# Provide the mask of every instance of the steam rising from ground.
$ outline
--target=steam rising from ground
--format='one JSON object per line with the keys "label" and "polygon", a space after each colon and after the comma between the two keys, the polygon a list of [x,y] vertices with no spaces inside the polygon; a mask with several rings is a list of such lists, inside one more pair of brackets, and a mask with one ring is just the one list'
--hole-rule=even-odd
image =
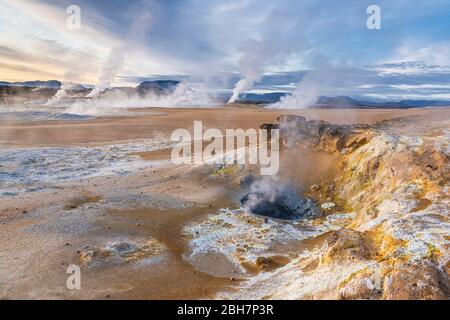
{"label": "steam rising from ground", "polygon": [[253,82],[249,82],[252,81],[245,78],[238,81],[233,89],[233,93],[228,102],[229,103],[233,103],[237,101],[239,97],[239,94],[245,90],[246,88],[250,87]]}
{"label": "steam rising from ground", "polygon": [[117,74],[123,66],[124,60],[124,52],[123,46],[119,48],[115,48],[111,49],[107,59],[104,64],[101,74],[95,87],[87,96],[89,98],[93,98],[98,97],[98,95],[106,89],[110,87],[112,82],[115,80]]}
{"label": "steam rising from ground", "polygon": [[280,101],[269,105],[268,108],[277,109],[300,109],[312,107],[317,103],[321,95],[325,95],[329,89],[338,84],[340,78],[337,69],[333,68],[326,57],[320,54],[312,55],[312,63],[316,69],[308,71],[302,80],[297,84],[296,88],[292,94],[280,98]]}
{"label": "steam rising from ground", "polygon": [[77,100],[66,108],[65,112],[72,114],[97,116],[126,113],[129,109],[138,108],[159,107],[164,108],[187,107],[210,107],[215,105],[214,100],[205,88],[199,87],[193,88],[184,83],[179,83],[173,92],[165,95],[159,95],[150,93],[143,98],[136,93],[130,94],[119,90],[106,92],[94,98]]}
{"label": "steam rising from ground", "polygon": [[89,93],[88,98],[96,97],[113,83],[124,65],[125,61],[125,53],[131,49],[138,50],[142,49],[139,44],[143,42],[153,26],[154,20],[154,13],[159,11],[159,6],[155,0],[140,0],[132,6],[130,10],[126,14],[130,21],[128,33],[122,45],[111,48],[108,56],[103,65],[102,70],[95,88]]}
{"label": "steam rising from ground", "polygon": [[269,105],[268,108],[279,109],[301,109],[310,107],[314,105],[318,100],[320,96],[322,87],[322,79],[314,72],[307,75],[296,87],[295,91],[290,95],[285,96],[280,98],[279,102]]}
{"label": "steam rising from ground", "polygon": [[75,84],[80,80],[80,75],[84,73],[81,71],[77,72],[79,73],[74,73],[69,71],[64,74],[64,79],[61,83],[60,87],[54,96],[49,99],[46,104],[48,106],[53,106],[59,103],[66,98],[70,97],[68,93],[69,90],[73,89],[78,87],[79,85]]}
{"label": "steam rising from ground", "polygon": [[[178,86],[172,94],[165,96],[150,96],[143,99],[139,96],[107,91],[115,81],[118,75],[126,65],[126,60],[130,58],[129,53],[142,51],[141,43],[145,43],[149,35],[158,19],[160,11],[160,4],[154,0],[140,0],[126,13],[130,22],[126,31],[123,43],[112,47],[106,58],[94,89],[86,96],[87,100],[80,100],[72,104],[66,112],[87,115],[96,115],[111,112],[111,108],[115,110],[150,106],[167,107],[200,106],[207,106],[211,101],[208,96],[197,90],[192,90],[183,85]],[[270,71],[271,67],[284,65],[292,58],[297,59],[301,56],[312,55],[312,50],[303,31],[307,29],[308,21],[306,13],[297,11],[284,6],[274,6],[260,19],[264,22],[258,33],[252,34],[250,38],[240,41],[236,50],[240,55],[237,65],[242,78],[235,84],[232,95],[228,102],[232,103],[239,99],[239,94],[251,87],[262,79],[264,73]],[[321,89],[322,73],[311,72],[307,74],[296,90],[291,96],[283,97],[280,102],[269,106],[273,108],[303,108],[311,106],[317,101]],[[54,105],[67,96],[67,89],[64,83],[55,96],[47,104]]]}
{"label": "steam rising from ground", "polygon": [[[233,103],[239,98],[239,94],[260,80],[269,67],[273,65],[284,65],[287,60],[295,54],[298,54],[308,49],[308,42],[302,31],[307,27],[307,20],[301,16],[305,13],[293,10],[287,6],[280,5],[273,8],[262,20],[265,27],[261,28],[261,33],[253,37],[242,42],[237,49],[241,56],[238,62],[238,66],[242,79],[237,82],[233,90],[233,94],[228,103]],[[291,37],[295,33],[295,40]]]}
{"label": "steam rising from ground", "polygon": [[[160,10],[160,4],[154,0],[140,0],[132,6],[125,14],[126,18],[130,21],[124,42],[120,45],[111,48],[109,53],[103,64],[102,69],[94,89],[82,99],[73,99],[65,109],[65,113],[96,116],[101,115],[121,114],[132,108],[161,107],[194,107],[213,106],[214,102],[204,86],[191,87],[184,83],[178,84],[174,91],[163,95],[149,93],[144,96],[135,91],[121,88],[110,89],[119,74],[125,66],[128,52],[137,52],[143,50],[141,46],[145,41],[153,27]],[[62,103],[63,99],[68,97],[67,92],[68,87],[64,82],[59,91],[48,101],[47,105],[56,105]]]}
{"label": "steam rising from ground", "polygon": [[243,78],[237,82],[233,90],[233,94],[227,103],[233,103],[239,98],[239,94],[251,86],[256,82],[261,80],[263,73],[265,64],[273,57],[275,53],[272,47],[269,46],[267,41],[258,41],[253,39],[249,39],[240,46],[239,50],[243,54],[238,64],[241,74]]}
{"label": "steam rising from ground", "polygon": [[63,82],[60,87],[59,89],[54,96],[47,101],[46,105],[50,106],[53,105],[54,105],[59,102],[66,97],[67,97],[67,92],[65,91],[69,88],[68,87],[67,83]]}
{"label": "steam rising from ground", "polygon": [[251,184],[249,192],[241,199],[242,206],[250,212],[261,215],[275,218],[291,220],[316,217],[320,213],[311,200],[301,197],[298,191],[293,185],[281,180],[279,177],[264,177],[255,181]]}

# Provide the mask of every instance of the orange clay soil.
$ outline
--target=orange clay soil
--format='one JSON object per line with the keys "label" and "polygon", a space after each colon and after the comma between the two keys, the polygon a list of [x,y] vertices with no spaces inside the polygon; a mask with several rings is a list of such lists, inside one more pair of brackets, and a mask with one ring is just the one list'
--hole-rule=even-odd
{"label": "orange clay soil", "polygon": [[275,123],[278,116],[282,114],[292,114],[305,116],[309,119],[318,119],[338,124],[365,123],[370,124],[395,117],[428,114],[438,117],[440,113],[446,111],[441,109],[375,110],[352,110],[348,109],[322,110],[313,109],[295,110],[269,110],[252,107],[239,108],[223,107],[225,108],[203,109],[150,109],[161,113],[155,114],[145,114],[142,110],[135,115],[127,117],[98,118],[94,120],[65,122],[59,121],[50,121],[26,123],[0,122],[0,145],[33,146],[58,146],[92,144],[102,144],[140,139],[169,139],[173,130],[180,128],[192,129],[194,121],[203,121],[203,128],[217,128],[223,131],[227,128],[257,128],[264,123]]}

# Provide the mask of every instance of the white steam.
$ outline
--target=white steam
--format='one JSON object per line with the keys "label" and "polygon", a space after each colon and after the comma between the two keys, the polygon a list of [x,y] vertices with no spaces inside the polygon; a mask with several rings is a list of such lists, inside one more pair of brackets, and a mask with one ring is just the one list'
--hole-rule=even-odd
{"label": "white steam", "polygon": [[242,54],[238,64],[239,71],[242,77],[235,85],[232,96],[228,102],[233,103],[239,98],[239,94],[261,80],[265,72],[271,67],[283,66],[292,57],[297,56],[308,49],[308,42],[302,31],[306,29],[308,21],[303,17],[304,13],[293,10],[286,6],[280,5],[274,7],[262,20],[263,23],[259,34],[253,38],[242,41],[237,50]]}
{"label": "white steam", "polygon": [[307,75],[297,86],[294,92],[290,95],[285,96],[280,98],[279,102],[269,105],[268,108],[277,109],[302,109],[310,107],[317,103],[323,88],[321,78],[312,74],[309,76]]}
{"label": "white steam", "polygon": [[128,113],[130,109],[149,108],[165,108],[188,107],[210,107],[216,104],[209,92],[202,87],[192,88],[184,83],[180,83],[172,93],[161,95],[150,93],[144,97],[139,96],[137,92],[131,94],[118,90],[105,92],[96,98],[78,100],[71,104],[65,111],[67,113],[81,115],[99,116],[114,115],[120,115]]}
{"label": "white steam", "polygon": [[275,48],[270,45],[269,41],[259,41],[252,39],[250,39],[241,45],[240,50],[242,52],[242,56],[238,63],[240,73],[243,77],[234,85],[232,97],[229,99],[228,103],[234,103],[239,97],[240,93],[249,88],[256,82],[261,80],[264,72],[265,66],[269,64],[271,60],[281,53],[276,51]]}
{"label": "white steam", "polygon": [[58,90],[53,97],[50,98],[45,105],[47,106],[51,106],[56,104],[68,96],[67,91],[65,91],[69,89],[69,87],[68,83],[64,82],[63,82]]}
{"label": "white steam", "polygon": [[233,90],[233,93],[231,97],[228,102],[229,103],[234,103],[239,97],[240,93],[244,91],[244,90],[252,85],[252,83],[250,83],[248,79],[244,78],[244,79],[239,80],[236,84]]}
{"label": "white steam", "polygon": [[251,86],[256,82],[261,80],[264,70],[264,66],[273,58],[276,53],[267,41],[259,41],[252,39],[250,39],[240,45],[239,51],[241,51],[242,55],[238,63],[239,70],[243,78],[237,82],[233,90],[233,94],[227,103],[234,103],[239,98],[239,94]]}
{"label": "white steam", "polygon": [[267,108],[276,109],[302,109],[312,107],[318,102],[321,95],[327,94],[330,88],[337,84],[338,84],[339,78],[337,71],[332,68],[327,58],[321,54],[317,54],[310,57],[314,70],[308,71],[302,80],[297,84],[296,88],[292,94],[280,98],[279,102],[268,105]]}
{"label": "white steam", "polygon": [[122,46],[117,48],[113,48],[110,52],[107,59],[104,64],[101,74],[95,87],[87,96],[87,98],[93,98],[98,97],[100,93],[101,93],[106,89],[110,87],[112,82],[115,80],[116,76],[122,67],[124,62],[124,50]]}
{"label": "white steam", "polygon": [[252,211],[252,209],[257,207],[263,203],[267,201],[273,203],[277,198],[286,188],[286,184],[282,183],[281,179],[277,176],[263,176],[263,177],[255,181],[251,184],[249,192],[248,197],[245,202],[243,207],[247,210]]}
{"label": "white steam", "polygon": [[70,97],[68,93],[68,91],[72,89],[77,86],[76,82],[80,80],[80,76],[83,72],[81,71],[77,73],[74,73],[69,71],[64,74],[64,79],[61,83],[60,87],[53,97],[49,98],[46,104],[44,105],[49,106],[53,106],[65,99]]}
{"label": "white steam", "polygon": [[289,219],[312,218],[318,216],[320,213],[316,208],[312,201],[301,196],[295,186],[286,181],[282,181],[279,177],[267,177],[254,181],[251,186],[249,192],[245,197],[241,199],[241,203],[246,210],[255,213],[282,219]]}
{"label": "white steam", "polygon": [[145,41],[147,35],[153,26],[154,20],[153,14],[159,10],[158,3],[154,0],[141,0],[130,8],[132,9],[127,12],[127,16],[131,22],[126,39],[122,45],[111,48],[108,57],[103,65],[101,73],[95,87],[87,96],[87,98],[95,98],[106,89],[110,87],[123,67],[125,62],[125,53],[131,49],[129,48],[139,49],[140,43]]}

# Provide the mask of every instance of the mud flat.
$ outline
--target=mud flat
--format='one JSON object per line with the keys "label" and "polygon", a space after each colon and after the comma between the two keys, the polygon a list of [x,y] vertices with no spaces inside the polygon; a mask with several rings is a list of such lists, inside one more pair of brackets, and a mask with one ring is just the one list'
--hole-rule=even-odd
{"label": "mud flat", "polygon": [[[263,110],[243,107],[239,108],[195,109],[164,109],[155,114],[64,121],[60,120],[23,122],[1,121],[0,132],[0,298],[105,299],[172,299],[223,298],[354,299],[408,298],[441,299],[448,297],[449,249],[448,198],[450,109],[378,110]],[[297,186],[299,194],[314,200],[321,213],[317,218],[286,221],[255,215],[241,208],[245,177],[258,173],[253,166],[175,166],[169,161],[170,133],[177,128],[191,128],[194,120],[202,120],[207,127],[228,128],[256,128],[265,123],[291,122],[295,139],[283,145],[280,178]],[[67,266],[71,264],[79,265],[82,273],[81,290],[66,289]],[[331,123],[309,122],[309,118],[323,120]],[[353,123],[365,123],[371,126],[355,127]]]}
{"label": "mud flat", "polygon": [[286,265],[270,273],[263,273],[243,283],[239,290],[222,293],[221,297],[232,298],[325,299],[449,299],[449,240],[450,226],[448,222],[449,208],[449,130],[450,115],[446,113],[441,118],[407,117],[384,122],[372,127],[338,126],[320,122],[312,122],[300,117],[290,116],[280,118],[280,128],[285,128],[290,137],[297,136],[295,147],[309,140],[315,144],[317,149],[340,154],[339,170],[333,182],[315,186],[310,192],[320,198],[327,197],[347,211],[354,213],[350,223],[330,234],[323,244],[309,251],[304,251]]}
{"label": "mud flat", "polygon": [[277,117],[282,114],[302,115],[310,119],[319,119],[338,124],[367,123],[372,124],[376,122],[401,116],[422,115],[429,117],[439,117],[440,113],[445,113],[445,108],[396,110],[295,110],[268,110],[252,107],[244,107],[238,108],[190,109],[160,109],[152,108],[150,116],[141,110],[141,114],[133,116],[102,117],[91,120],[77,121],[35,121],[26,123],[13,121],[0,121],[0,145],[23,146],[68,146],[88,144],[108,144],[133,140],[146,139],[170,139],[171,132],[178,128],[184,128],[192,130],[194,120],[203,121],[205,129],[213,127],[223,131],[227,128],[255,128],[264,123],[271,123],[276,122]]}

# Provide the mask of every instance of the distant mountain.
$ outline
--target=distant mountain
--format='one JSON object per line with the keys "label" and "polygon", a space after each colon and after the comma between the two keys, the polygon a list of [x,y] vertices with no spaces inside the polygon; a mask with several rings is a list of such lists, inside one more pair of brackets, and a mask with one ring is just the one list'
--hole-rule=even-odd
{"label": "distant mountain", "polygon": [[282,92],[275,92],[271,93],[258,94],[252,93],[245,93],[239,96],[239,102],[260,103],[275,103],[279,101],[280,101],[281,97],[288,95],[288,93]]}
{"label": "distant mountain", "polygon": [[116,94],[117,93],[130,97],[136,94],[137,89],[132,87],[111,87],[113,88],[108,88],[104,90],[101,94],[102,96],[105,95],[107,96]]}
{"label": "distant mountain", "polygon": [[428,100],[402,100],[398,103],[412,107],[433,107],[450,106],[450,101],[446,101]]}
{"label": "distant mountain", "polygon": [[61,85],[61,82],[56,80],[52,80],[44,81],[37,80],[35,81],[15,82],[8,82],[0,81],[0,86],[6,86],[25,87],[44,88],[59,89]]}
{"label": "distant mountain", "polygon": [[[378,102],[366,101],[345,96],[338,96],[334,97],[320,96],[317,102],[312,108],[325,109],[343,109],[390,108],[399,109],[450,106],[450,101],[430,100],[409,100]],[[61,86],[61,81],[53,80],[44,81],[36,80],[37,81],[12,82],[0,81],[0,100],[11,99],[15,97],[19,97],[32,99],[39,98],[48,98],[54,95]],[[137,95],[144,97],[148,95],[164,95],[171,94],[181,82],[174,80],[152,80],[143,82],[135,87],[113,87],[105,90],[100,94],[112,97],[117,97],[116,92],[130,97]],[[291,94],[284,92],[272,92],[263,94],[251,93],[244,93],[239,96],[238,103],[257,104],[269,104],[279,102],[281,98]],[[65,88],[72,97],[84,98],[92,91],[92,86],[65,82]],[[229,91],[216,92],[216,100],[226,103],[232,95]]]}
{"label": "distant mountain", "polygon": [[358,101],[346,96],[342,96],[332,97],[321,96],[315,105],[315,107],[319,107],[318,108],[322,107],[349,108],[358,108],[364,106],[363,102]]}
{"label": "distant mountain", "polygon": [[80,84],[74,83],[68,83],[70,84],[65,84],[64,87],[67,91],[76,91],[74,92],[86,90],[87,88]]}
{"label": "distant mountain", "polygon": [[136,88],[137,91],[140,96],[145,96],[148,94],[153,94],[160,95],[169,94],[173,92],[180,82],[181,81],[169,80],[156,80],[154,81],[145,81],[138,85]]}
{"label": "distant mountain", "polygon": [[326,109],[335,108],[349,109],[354,108],[384,108],[405,109],[410,108],[433,107],[450,106],[450,101],[430,100],[403,100],[396,102],[389,101],[385,102],[374,102],[361,100],[357,100],[346,96],[330,97],[321,96],[318,101],[314,107],[319,108],[328,108]]}
{"label": "distant mountain", "polygon": [[[346,96],[338,96],[334,97],[320,96],[317,102],[312,108],[329,109],[346,109],[377,108],[396,108],[394,109],[410,108],[433,107],[450,106],[450,101],[430,100],[403,100],[396,102],[375,102],[359,100]],[[266,104],[275,103],[280,101],[281,97],[288,95],[288,93],[280,92],[273,92],[275,93],[255,94],[244,94],[240,95],[238,102],[243,103]]]}

